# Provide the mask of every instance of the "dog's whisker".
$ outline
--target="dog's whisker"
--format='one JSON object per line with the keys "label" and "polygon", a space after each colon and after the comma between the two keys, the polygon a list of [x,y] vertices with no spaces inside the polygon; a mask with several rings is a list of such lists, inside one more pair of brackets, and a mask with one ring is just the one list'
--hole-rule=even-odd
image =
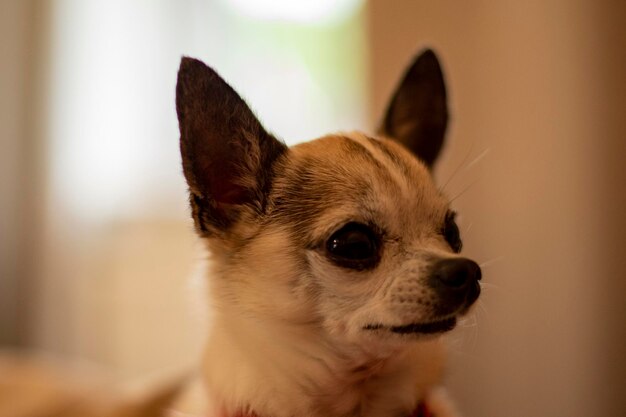
{"label": "dog's whisker", "polygon": [[468,150],[460,164],[458,165],[450,176],[445,182],[441,188],[442,192],[444,190],[461,169],[466,162],[473,149],[474,145],[474,142],[472,142]]}
{"label": "dog's whisker", "polygon": [[473,141],[468,151],[459,165],[455,169],[448,179],[441,188],[442,191],[444,191],[451,181],[457,176],[459,172],[464,172],[470,169],[484,158],[491,150],[491,148],[487,148],[484,150],[470,162],[466,162],[472,152],[474,145]]}
{"label": "dog's whisker", "polygon": [[472,347],[476,346],[478,339],[478,335],[479,331],[478,327],[479,321],[478,322],[477,312],[473,312],[473,313],[469,315],[462,319],[459,323],[459,327],[463,329],[467,329],[466,333],[465,331],[466,336],[464,337],[465,341],[459,341],[460,344],[468,345]]}
{"label": "dog's whisker", "polygon": [[476,319],[475,314],[470,314],[472,315],[467,316],[460,320],[459,325],[459,327],[464,328],[468,328],[475,327],[478,323]]}
{"label": "dog's whisker", "polygon": [[485,306],[483,301],[481,299],[477,304],[477,306],[478,312],[483,313],[486,317],[488,314],[488,312]]}
{"label": "dog's whisker", "polygon": [[450,199],[450,202],[452,202],[456,200],[456,199],[460,197],[464,194],[480,180],[476,179],[466,187],[459,193],[454,197]]}
{"label": "dog's whisker", "polygon": [[468,163],[464,169],[464,171],[466,171],[474,165],[481,160],[490,152],[491,148],[486,148],[483,152],[478,155],[475,159]]}
{"label": "dog's whisker", "polygon": [[[473,313],[472,316],[475,322],[475,326],[473,326],[473,331],[472,335],[473,337],[472,342],[474,346],[477,342],[479,337],[479,324],[484,322],[484,318],[486,316],[489,314],[482,300],[478,300],[476,304],[476,308]],[[479,319],[480,315],[483,317]]]}
{"label": "dog's whisker", "polygon": [[476,322],[477,325],[479,323],[478,316],[482,314],[487,314],[487,311],[484,305],[484,303],[482,299],[480,299],[476,301],[475,305],[471,311],[471,314],[467,316],[470,317]]}
{"label": "dog's whisker", "polygon": [[489,267],[498,262],[502,261],[504,257],[502,256],[498,256],[500,257],[493,258],[489,260],[483,262],[478,265],[482,268],[486,268]]}
{"label": "dog's whisker", "polygon": [[474,148],[474,142],[472,142],[461,162],[454,170],[448,179],[444,182],[442,188],[441,186],[441,190],[445,190],[448,185],[461,170],[467,161],[467,160],[472,153],[472,151]]}
{"label": "dog's whisker", "polygon": [[494,284],[490,282],[481,282],[480,286],[483,293],[484,294],[489,294],[493,292],[497,292],[499,294],[505,294],[512,295],[513,293],[510,288],[506,287],[506,286]]}
{"label": "dog's whisker", "polygon": [[480,285],[482,290],[487,292],[493,290],[501,290],[502,288],[501,286],[488,282],[482,282]]}

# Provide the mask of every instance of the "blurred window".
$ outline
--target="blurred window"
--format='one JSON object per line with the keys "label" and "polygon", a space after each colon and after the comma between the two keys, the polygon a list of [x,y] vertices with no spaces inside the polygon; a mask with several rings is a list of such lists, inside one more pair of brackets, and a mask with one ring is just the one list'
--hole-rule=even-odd
{"label": "blurred window", "polygon": [[361,0],[303,0],[299,1],[235,0],[174,2],[167,0],[106,1],[60,0],[54,2],[50,107],[50,174],[53,208],[75,219],[99,222],[112,218],[163,217],[180,218],[187,215],[185,191],[179,160],[177,123],[174,104],[174,91],[178,62],[182,54],[198,57],[213,67],[242,94],[269,129],[290,144],[335,130],[360,128],[363,124],[365,87],[365,48]]}

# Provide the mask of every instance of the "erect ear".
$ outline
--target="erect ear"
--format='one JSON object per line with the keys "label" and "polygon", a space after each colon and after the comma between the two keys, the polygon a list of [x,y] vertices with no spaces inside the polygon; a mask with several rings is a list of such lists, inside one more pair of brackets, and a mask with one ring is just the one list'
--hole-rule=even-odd
{"label": "erect ear", "polygon": [[259,213],[263,210],[271,180],[272,163],[288,148],[266,131],[250,109],[242,99],[215,71],[198,60],[184,57],[179,68],[176,92],[176,103],[181,137],[180,142],[184,174],[189,186],[192,212],[197,229],[202,236],[209,236],[221,231],[225,231],[247,210]]}
{"label": "erect ear", "polygon": [[380,129],[379,133],[397,140],[410,150],[431,169],[440,152],[443,144],[448,118],[448,114],[445,84],[441,68],[438,59],[432,50],[428,49],[420,54],[409,68],[392,98]]}

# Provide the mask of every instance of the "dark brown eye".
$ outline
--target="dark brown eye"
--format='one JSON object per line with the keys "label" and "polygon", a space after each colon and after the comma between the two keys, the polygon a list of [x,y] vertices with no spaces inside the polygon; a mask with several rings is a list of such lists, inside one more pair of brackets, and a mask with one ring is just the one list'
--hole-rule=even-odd
{"label": "dark brown eye", "polygon": [[462,248],[462,242],[460,238],[460,232],[458,227],[455,221],[456,212],[450,211],[446,215],[444,225],[441,232],[447,242],[455,253],[459,253]]}
{"label": "dark brown eye", "polygon": [[338,265],[343,267],[360,270],[372,268],[376,265],[380,258],[379,249],[380,244],[378,235],[368,226],[360,223],[352,222],[345,225],[340,229],[332,234],[326,243],[326,250],[330,259]]}

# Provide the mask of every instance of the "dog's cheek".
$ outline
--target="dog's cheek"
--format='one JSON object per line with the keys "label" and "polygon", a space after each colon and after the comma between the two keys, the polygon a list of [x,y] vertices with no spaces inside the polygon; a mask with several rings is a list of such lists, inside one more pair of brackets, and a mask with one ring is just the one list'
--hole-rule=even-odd
{"label": "dog's cheek", "polygon": [[256,310],[251,313],[258,313],[292,322],[312,322],[316,320],[316,309],[314,305],[318,298],[318,291],[314,280],[310,278],[309,266],[300,249],[293,241],[288,230],[282,227],[270,224],[252,231],[246,222],[239,222],[233,227],[237,234],[247,234],[253,237],[242,241],[242,246],[234,257],[230,255],[225,261],[233,264],[234,271],[231,282],[226,283],[231,287],[237,298],[241,300],[242,308]]}
{"label": "dog's cheek", "polygon": [[375,297],[377,285],[371,271],[354,271],[334,265],[318,252],[310,251],[307,256],[311,283],[317,295],[317,307],[327,332],[337,337],[354,336],[359,334],[362,324],[360,318],[364,311],[370,308],[372,303],[376,303]]}

